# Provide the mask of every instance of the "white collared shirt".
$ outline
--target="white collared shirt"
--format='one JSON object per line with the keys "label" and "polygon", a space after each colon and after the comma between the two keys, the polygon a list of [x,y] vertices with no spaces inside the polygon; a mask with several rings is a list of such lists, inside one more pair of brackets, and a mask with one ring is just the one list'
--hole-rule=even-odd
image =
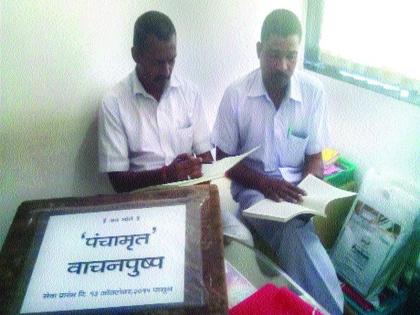
{"label": "white collared shirt", "polygon": [[173,75],[168,86],[158,102],[149,94],[145,91],[134,70],[129,76],[115,86],[103,99],[98,118],[99,170],[103,172],[124,171],[140,171],[156,169],[171,163],[178,154],[185,153],[203,154],[211,149],[210,134],[202,105],[202,100],[195,86],[189,82],[181,80]]}
{"label": "white collared shirt", "polygon": [[246,162],[252,167],[262,172],[269,173],[280,172],[283,178],[294,183],[299,181],[301,177],[305,155],[318,154],[326,145],[328,133],[324,100],[324,93],[320,82],[304,73],[297,72],[292,76],[288,91],[277,111],[263,84],[261,70],[257,69],[228,87],[222,99],[213,131],[213,143],[223,151],[230,155],[241,154],[258,146],[261,148],[254,152]]}

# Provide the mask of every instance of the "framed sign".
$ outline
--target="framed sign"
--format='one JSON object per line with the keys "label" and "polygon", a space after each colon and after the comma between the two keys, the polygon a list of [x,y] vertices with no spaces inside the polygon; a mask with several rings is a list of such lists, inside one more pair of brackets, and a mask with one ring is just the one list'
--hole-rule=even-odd
{"label": "framed sign", "polygon": [[[66,314],[143,313],[183,314],[189,312],[204,314],[214,314],[226,311],[226,290],[223,271],[222,238],[218,200],[216,210],[210,207],[212,196],[217,199],[217,190],[204,186],[198,187],[139,193],[128,195],[117,195],[59,199],[27,202],[20,206],[1,253],[0,265],[4,286],[2,299],[8,307],[8,314]],[[22,247],[19,251],[11,245],[19,239]],[[209,218],[217,223],[207,231]],[[210,267],[202,261],[212,259],[211,265],[221,268]],[[212,276],[219,281],[213,289]],[[13,263],[12,257],[19,257],[19,264]],[[16,275],[14,281],[9,277]]]}

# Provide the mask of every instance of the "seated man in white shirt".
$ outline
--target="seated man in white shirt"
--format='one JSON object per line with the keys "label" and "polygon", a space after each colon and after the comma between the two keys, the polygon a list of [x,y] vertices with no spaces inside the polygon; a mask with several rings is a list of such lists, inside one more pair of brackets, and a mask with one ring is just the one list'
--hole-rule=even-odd
{"label": "seated man in white shirt", "polygon": [[[257,43],[257,52],[261,66],[227,88],[221,102],[214,129],[214,140],[217,147],[217,159],[244,153],[258,146],[261,147],[228,173],[233,180],[232,191],[234,199],[239,202],[241,211],[266,198],[278,201],[300,202],[305,192],[295,186],[305,176],[310,173],[322,178],[323,172],[321,153],[326,144],[327,130],[323,87],[319,81],[302,72],[295,72],[299,45],[302,34],[299,20],[292,12],[285,10],[275,10],[266,17],[261,32],[261,41]],[[312,222],[306,217],[298,217],[285,223],[256,219],[246,220],[260,238],[264,240],[275,252],[278,264],[301,286],[332,314],[340,314],[343,310],[343,297],[333,265],[315,233]]]}
{"label": "seated man in white shirt", "polygon": [[[100,171],[108,173],[113,189],[118,192],[126,192],[149,186],[193,178],[202,176],[201,163],[211,163],[213,159],[211,154],[210,133],[206,120],[201,98],[196,88],[192,83],[172,75],[177,53],[176,33],[174,25],[166,15],[155,11],[149,11],[140,16],[135,23],[133,45],[131,52],[136,65],[135,70],[110,90],[105,96],[98,116],[99,162]],[[232,215],[223,212],[225,231],[251,244],[252,237],[248,230]]]}

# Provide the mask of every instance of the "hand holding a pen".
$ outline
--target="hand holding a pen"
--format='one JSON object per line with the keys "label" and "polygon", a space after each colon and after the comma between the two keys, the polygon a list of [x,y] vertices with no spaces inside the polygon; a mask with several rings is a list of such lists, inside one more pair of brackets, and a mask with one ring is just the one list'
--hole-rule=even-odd
{"label": "hand holding a pen", "polygon": [[177,156],[167,168],[167,175],[170,182],[178,181],[201,177],[202,173],[201,168],[202,160],[200,157],[196,157],[190,154],[184,153]]}

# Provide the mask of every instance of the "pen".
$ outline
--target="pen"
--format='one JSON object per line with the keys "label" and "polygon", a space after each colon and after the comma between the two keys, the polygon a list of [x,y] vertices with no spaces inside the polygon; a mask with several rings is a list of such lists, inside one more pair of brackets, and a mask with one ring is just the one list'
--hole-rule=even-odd
{"label": "pen", "polygon": [[290,136],[292,132],[292,128],[289,126],[287,133],[287,138],[289,138],[289,136]]}

